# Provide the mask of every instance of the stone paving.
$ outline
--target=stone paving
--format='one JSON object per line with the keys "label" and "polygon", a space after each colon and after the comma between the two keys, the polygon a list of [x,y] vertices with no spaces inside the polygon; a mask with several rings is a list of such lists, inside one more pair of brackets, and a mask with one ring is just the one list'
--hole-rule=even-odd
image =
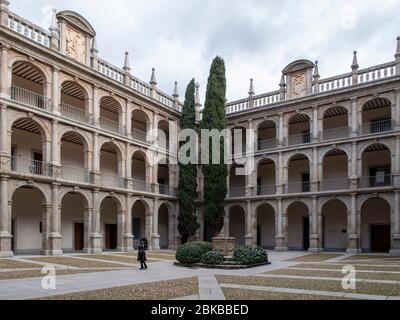
{"label": "stone paving", "polygon": [[[33,278],[14,280],[6,280],[0,281],[0,300],[14,300],[33,299],[59,295],[140,284],[160,282],[166,280],[173,280],[194,277],[198,277],[199,294],[180,298],[176,300],[225,300],[223,288],[234,288],[238,290],[263,291],[325,297],[375,300],[399,299],[399,297],[390,297],[382,295],[364,295],[339,292],[330,292],[310,290],[305,290],[297,288],[282,288],[263,286],[250,286],[235,284],[219,284],[215,276],[221,275],[226,276],[254,276],[265,279],[270,276],[264,274],[275,270],[282,270],[295,267],[301,264],[300,270],[311,272],[308,276],[274,275],[269,277],[288,279],[313,279],[337,281],[342,279],[327,277],[312,277],[312,270],[305,267],[308,263],[299,263],[291,259],[308,255],[303,252],[287,252],[283,253],[269,252],[271,265],[244,270],[193,269],[184,268],[175,266],[173,261],[167,258],[159,262],[149,262],[149,270],[139,271],[136,265],[117,261],[112,262],[116,269],[111,271],[61,276],[56,276],[56,290],[43,290],[42,285],[42,278]],[[322,262],[313,262],[308,264],[321,265],[320,269],[324,271],[324,265],[344,263],[344,259],[352,258],[352,255],[332,255],[332,259],[326,259]],[[39,270],[49,263],[32,260],[39,257],[27,256],[19,256],[13,260],[36,264]],[[93,259],[87,256],[81,258],[77,255],[65,255],[69,258],[87,260],[95,262],[106,262],[97,254]],[[375,283],[400,284],[398,281],[373,280],[364,279],[363,281],[371,285]],[[73,266],[63,265],[54,265],[61,269],[78,269]],[[376,270],[363,270],[363,272],[381,272],[377,266]],[[110,262],[110,253],[107,253],[107,262]],[[0,269],[0,272],[9,271],[9,269]],[[347,261],[349,265],[358,261]],[[164,255],[171,255],[171,250]],[[380,262],[371,259],[375,264]],[[157,253],[159,255],[163,255],[162,251]]]}

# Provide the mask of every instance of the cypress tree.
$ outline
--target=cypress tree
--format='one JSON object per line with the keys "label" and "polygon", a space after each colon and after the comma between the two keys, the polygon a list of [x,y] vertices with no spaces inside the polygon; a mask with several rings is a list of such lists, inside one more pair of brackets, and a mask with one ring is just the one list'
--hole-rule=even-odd
{"label": "cypress tree", "polygon": [[[211,140],[210,144],[209,164],[203,165],[204,183],[204,198],[205,202],[204,209],[204,220],[206,225],[209,229],[213,236],[218,236],[224,225],[224,217],[225,213],[224,206],[228,185],[227,187],[228,168],[224,161],[225,142],[221,138],[220,145],[220,153],[221,159],[220,164],[212,164],[212,153]],[[208,80],[205,103],[201,128],[211,130],[216,129],[220,131],[227,129],[226,108],[226,89],[225,64],[223,58],[217,57],[213,60],[210,70],[210,74]]]}
{"label": "cypress tree", "polygon": [[[182,243],[186,243],[189,239],[195,235],[199,227],[197,220],[196,212],[197,186],[197,164],[188,164],[184,165],[179,162],[179,182],[178,201],[179,205],[178,226],[178,230],[182,238]],[[193,79],[187,86],[180,124],[182,130],[187,129],[191,129],[196,130],[195,113],[195,80]],[[189,141],[189,137],[186,141],[181,142],[181,146],[187,143]]]}

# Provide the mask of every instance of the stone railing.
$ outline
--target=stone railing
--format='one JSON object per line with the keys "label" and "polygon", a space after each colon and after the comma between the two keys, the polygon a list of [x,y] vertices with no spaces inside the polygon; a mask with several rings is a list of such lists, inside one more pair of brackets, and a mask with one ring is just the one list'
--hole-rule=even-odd
{"label": "stone railing", "polygon": [[8,22],[8,27],[12,30],[35,42],[40,44],[46,47],[50,47],[50,39],[51,37],[49,32],[36,25],[21,17],[15,14],[10,12]]}
{"label": "stone railing", "polygon": [[124,71],[122,70],[101,59],[99,59],[98,64],[98,71],[104,75],[118,82],[123,83],[124,75]]}
{"label": "stone railing", "polygon": [[391,77],[396,75],[396,63],[394,62],[389,62],[391,63],[387,63],[375,66],[365,69],[359,70],[358,73],[358,83],[362,83],[374,81],[379,80],[386,78]]}

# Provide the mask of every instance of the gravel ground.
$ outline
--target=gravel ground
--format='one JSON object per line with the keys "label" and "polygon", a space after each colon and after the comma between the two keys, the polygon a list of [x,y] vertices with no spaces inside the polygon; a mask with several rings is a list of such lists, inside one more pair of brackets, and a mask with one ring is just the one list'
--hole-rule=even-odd
{"label": "gravel ground", "polygon": [[321,262],[336,258],[344,255],[342,254],[310,254],[312,255],[308,255],[300,257],[289,259],[285,261],[294,262]]}
{"label": "gravel ground", "polygon": [[396,266],[400,268],[400,261],[390,261],[384,260],[386,261],[380,261],[374,260],[370,261],[350,260],[346,261],[339,261],[334,263],[349,265],[347,264],[356,265],[362,266],[362,265],[381,266],[392,266],[396,267]]}
{"label": "gravel ground", "polygon": [[0,268],[7,269],[21,269],[40,268],[41,270],[42,266],[43,265],[31,263],[27,262],[23,262],[11,259],[0,259]]}
{"label": "gravel ground", "polygon": [[222,289],[227,300],[266,300],[264,301],[273,300],[273,301],[280,300],[296,300],[300,301],[301,300],[305,301],[320,300],[352,300],[348,299],[341,298],[320,296],[311,295],[307,295],[291,294],[283,293],[269,292],[252,290],[232,289],[224,288]]}
{"label": "gravel ground", "polygon": [[[343,266],[348,265],[349,263],[345,264],[300,264],[289,267],[290,268],[297,268],[316,269],[327,269],[338,270],[342,270]],[[374,266],[354,265],[356,269],[368,271],[368,270],[375,271],[391,271],[400,272],[400,265],[399,267],[391,266]]]}
{"label": "gravel ground", "polygon": [[198,278],[188,278],[184,279],[143,284],[121,287],[76,293],[50,297],[43,298],[37,300],[166,300],[189,296],[198,294]]}
{"label": "gravel ground", "polygon": [[380,284],[358,283],[356,290],[348,290],[344,291],[342,287],[341,282],[337,281],[321,280],[308,280],[292,279],[270,278],[265,278],[253,276],[249,277],[231,276],[216,276],[219,283],[228,284],[250,285],[257,286],[288,288],[325,291],[338,292],[354,293],[374,295],[393,296],[400,296],[400,286],[388,284]]}
{"label": "gravel ground", "polygon": [[[27,271],[22,271],[4,272],[0,273],[0,280],[6,280],[21,279],[30,278],[41,277],[45,276],[41,273],[41,270],[31,270]],[[60,276],[67,275],[80,274],[98,272],[115,271],[115,268],[114,270],[106,269],[96,269],[92,270],[88,269],[86,270],[82,269],[82,270],[77,269],[73,270],[65,270],[56,269],[56,275]]]}
{"label": "gravel ground", "polygon": [[133,257],[127,257],[123,256],[113,255],[99,254],[101,255],[80,255],[76,257],[81,257],[83,258],[100,260],[118,262],[129,263],[133,265],[137,265],[137,259],[136,259]]}
{"label": "gravel ground", "polygon": [[150,253],[148,255],[147,253],[147,258],[153,259],[164,260],[174,260],[172,261],[176,260],[175,257],[175,255],[162,255]]}
{"label": "gravel ground", "polygon": [[[38,258],[30,258],[30,260],[52,264],[57,264],[81,268],[114,268],[119,266],[118,264],[112,263],[94,261],[83,259],[72,258],[66,257],[42,257]],[[127,266],[121,265],[119,265],[123,268]]]}
{"label": "gravel ground", "polygon": [[384,255],[354,255],[343,260],[343,261],[356,260],[396,260],[400,261],[400,259],[392,256]]}
{"label": "gravel ground", "polygon": [[[341,279],[345,276],[339,271],[331,270],[333,271],[325,271],[303,270],[282,269],[264,273],[267,275],[278,275],[301,276],[322,277],[339,278]],[[358,273],[357,276],[358,279],[379,280],[385,280],[400,281],[400,274],[392,274],[362,273]]]}

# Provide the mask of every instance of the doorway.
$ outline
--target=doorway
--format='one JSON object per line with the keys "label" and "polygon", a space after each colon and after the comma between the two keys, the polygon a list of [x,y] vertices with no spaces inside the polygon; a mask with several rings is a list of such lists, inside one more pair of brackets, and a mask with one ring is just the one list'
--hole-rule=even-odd
{"label": "doorway", "polygon": [[117,225],[113,224],[106,224],[105,227],[105,249],[108,250],[116,250],[117,248]]}
{"label": "doorway", "polygon": [[391,247],[391,229],[389,225],[372,225],[371,228],[371,251],[375,253],[387,253],[390,251]]}
{"label": "doorway", "polygon": [[304,217],[303,220],[303,249],[307,251],[310,247],[310,218],[308,217]]}
{"label": "doorway", "polygon": [[84,224],[82,223],[75,223],[74,228],[74,235],[75,233],[74,240],[74,250],[77,251],[83,251],[84,247]]}

